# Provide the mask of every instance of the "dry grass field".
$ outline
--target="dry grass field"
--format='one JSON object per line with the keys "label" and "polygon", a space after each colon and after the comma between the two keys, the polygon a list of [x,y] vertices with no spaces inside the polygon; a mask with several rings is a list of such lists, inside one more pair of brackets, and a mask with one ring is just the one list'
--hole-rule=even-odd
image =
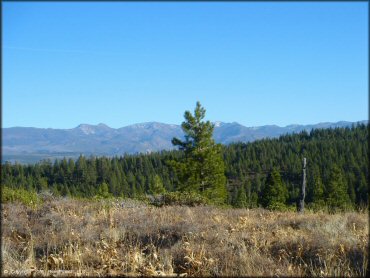
{"label": "dry grass field", "polygon": [[226,209],[205,206],[191,207],[171,206],[159,208],[132,201],[115,202],[111,201],[88,201],[65,199],[56,199],[45,202],[35,210],[16,203],[7,203],[2,205],[2,275],[37,276],[103,276],[107,275],[148,276],[305,276],[366,276],[368,256],[368,214],[355,212],[338,214],[313,213],[307,212],[303,215],[290,212],[270,212],[266,210]]}

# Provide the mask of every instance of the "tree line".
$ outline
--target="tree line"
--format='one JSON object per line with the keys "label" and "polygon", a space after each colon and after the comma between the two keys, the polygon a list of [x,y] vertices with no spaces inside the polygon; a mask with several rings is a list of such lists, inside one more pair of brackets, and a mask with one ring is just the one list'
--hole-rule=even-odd
{"label": "tree line", "polygon": [[307,157],[307,170],[306,203],[315,207],[327,206],[337,208],[351,208],[368,205],[368,182],[369,178],[368,147],[368,125],[360,124],[348,128],[318,129],[309,132],[303,131],[297,134],[284,135],[274,139],[265,139],[247,143],[235,143],[226,146],[215,144],[212,138],[213,127],[211,123],[202,121],[205,111],[198,102],[194,114],[185,112],[185,121],[182,126],[186,135],[184,141],[174,138],[173,144],[179,146],[179,150],[165,151],[147,154],[126,155],[119,157],[85,157],[81,155],[77,159],[47,160],[34,164],[25,165],[7,162],[3,164],[1,174],[2,186],[9,188],[18,188],[37,192],[48,190],[56,195],[81,197],[108,196],[139,198],[147,194],[160,194],[165,192],[184,191],[198,192],[218,204],[223,203],[238,207],[247,207],[251,208],[261,206],[273,209],[296,205],[302,181],[302,158]]}
{"label": "tree line", "polygon": [[306,203],[312,203],[319,206],[323,205],[338,206],[350,205],[355,206],[366,206],[368,202],[368,183],[369,177],[368,166],[368,125],[361,124],[350,128],[318,129],[309,132],[303,131],[297,134],[285,135],[277,139],[265,139],[246,144],[242,143],[233,144],[224,148],[224,156],[230,191],[236,196],[241,195],[236,191],[241,190],[246,192],[247,198],[247,206],[256,206],[263,203],[264,193],[271,180],[271,175],[275,177],[275,181],[280,180],[284,190],[280,190],[285,197],[285,203],[294,204],[299,197],[302,180],[302,158],[307,157],[307,172]]}
{"label": "tree line", "polygon": [[[226,146],[222,146],[222,150],[228,194],[227,202],[236,206],[255,207],[263,204],[264,191],[268,183],[269,175],[276,176],[281,182],[286,192],[285,204],[294,204],[298,197],[302,179],[302,157],[307,157],[307,175],[306,202],[320,204],[331,198],[335,200],[335,195],[330,197],[330,192],[338,187],[337,182],[342,186],[352,205],[366,205],[368,201],[368,127],[364,125],[348,128],[324,129],[282,136],[278,139],[265,139],[249,143],[237,143]],[[81,155],[77,160],[69,159],[57,160],[53,162],[49,160],[27,165],[6,162],[2,167],[2,185],[12,188],[23,188],[29,190],[41,191],[47,189],[58,195],[66,196],[93,197],[106,187],[106,191],[113,196],[122,196],[134,198],[144,194],[154,194],[162,190],[175,191],[179,189],[179,179],[177,174],[169,165],[169,161],[178,160],[184,155],[179,151],[164,151],[148,154],[127,155],[120,157],[85,157]]]}

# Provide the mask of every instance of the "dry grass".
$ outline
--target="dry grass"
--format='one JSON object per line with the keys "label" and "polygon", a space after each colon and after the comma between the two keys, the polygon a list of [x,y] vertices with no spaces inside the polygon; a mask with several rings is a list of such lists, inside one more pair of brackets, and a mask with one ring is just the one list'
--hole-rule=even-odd
{"label": "dry grass", "polygon": [[134,202],[123,204],[99,201],[94,202],[58,199],[47,202],[40,208],[31,209],[19,204],[2,204],[2,275],[73,276],[136,275],[155,276],[298,276],[306,275],[321,276],[366,276],[368,253],[368,213],[347,213],[331,215],[322,213],[298,215],[291,212],[270,212],[265,210],[225,209],[210,207],[181,207],[177,206],[157,208]]}

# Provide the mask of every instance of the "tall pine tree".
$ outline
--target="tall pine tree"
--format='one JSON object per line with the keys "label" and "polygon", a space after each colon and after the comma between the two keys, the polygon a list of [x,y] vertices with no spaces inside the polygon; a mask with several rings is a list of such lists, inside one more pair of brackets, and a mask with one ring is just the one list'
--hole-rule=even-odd
{"label": "tall pine tree", "polygon": [[197,192],[208,198],[212,202],[220,204],[225,202],[227,196],[225,170],[224,164],[221,152],[221,146],[215,143],[212,137],[214,128],[214,125],[208,121],[203,121],[206,111],[198,101],[193,115],[187,110],[184,115],[185,119],[181,126],[185,136],[185,142],[177,138],[173,138],[172,143],[185,153],[182,161],[171,161],[171,164],[175,170],[178,176],[180,184],[179,191]]}

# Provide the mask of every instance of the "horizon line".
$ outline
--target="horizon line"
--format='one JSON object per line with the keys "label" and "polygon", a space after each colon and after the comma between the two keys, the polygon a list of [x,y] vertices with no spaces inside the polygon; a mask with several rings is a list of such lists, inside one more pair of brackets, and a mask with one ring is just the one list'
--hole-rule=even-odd
{"label": "horizon line", "polygon": [[[101,122],[97,124],[93,124],[83,123],[77,125],[77,126],[70,128],[61,128],[47,127],[25,126],[14,126],[2,127],[2,129],[15,128],[28,128],[45,129],[66,130],[70,130],[78,128],[84,125],[92,127],[104,126],[113,129],[119,129],[128,127],[132,126],[150,124],[160,124],[172,126],[177,126],[181,127],[181,124],[174,124],[155,121],[150,121],[146,122],[141,122],[130,124],[116,128],[112,127],[107,124]],[[325,121],[316,123],[302,124],[295,123],[289,124],[284,126],[275,124],[252,125],[247,125],[241,124],[236,121],[231,122],[217,121],[209,121],[214,124],[220,123],[223,124],[237,124],[249,128],[261,127],[270,126],[274,126],[284,128],[292,126],[306,126],[324,124],[332,123],[332,124],[344,122],[350,123],[369,122],[367,118],[366,120],[362,120],[350,121],[346,120],[330,121]]]}

